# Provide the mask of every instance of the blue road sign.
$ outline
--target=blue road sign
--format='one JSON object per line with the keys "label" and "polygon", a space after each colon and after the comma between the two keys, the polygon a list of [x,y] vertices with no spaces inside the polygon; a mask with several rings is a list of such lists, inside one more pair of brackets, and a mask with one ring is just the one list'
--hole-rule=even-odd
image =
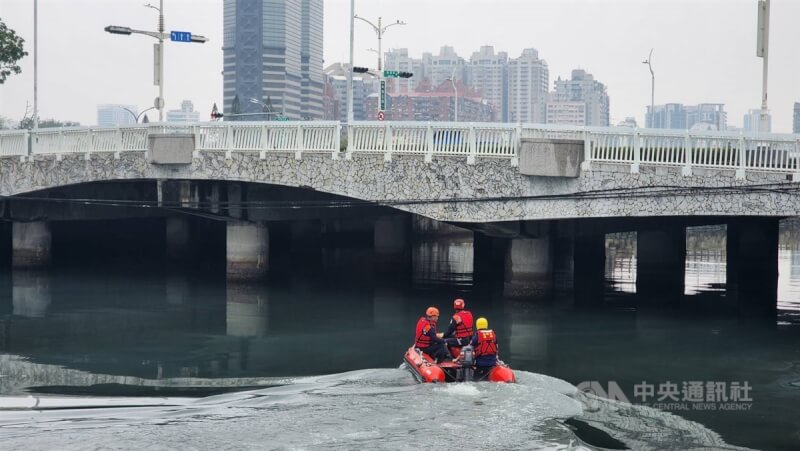
{"label": "blue road sign", "polygon": [[182,42],[192,42],[192,35],[190,32],[178,31],[170,31],[170,37],[171,41]]}

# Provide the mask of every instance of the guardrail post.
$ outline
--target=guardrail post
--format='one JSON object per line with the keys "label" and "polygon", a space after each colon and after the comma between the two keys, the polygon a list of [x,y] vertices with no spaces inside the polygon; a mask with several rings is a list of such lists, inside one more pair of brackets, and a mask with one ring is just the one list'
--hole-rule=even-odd
{"label": "guardrail post", "polygon": [[584,145],[584,160],[581,164],[581,171],[590,171],[591,169],[592,154],[591,153],[591,141],[588,130],[584,129],[583,131]]}
{"label": "guardrail post", "polygon": [[33,148],[35,138],[33,134],[29,130],[25,130],[24,134],[25,150],[25,154],[21,156],[21,162],[25,162],[26,158],[30,159],[32,158]]}
{"label": "guardrail post", "polygon": [[354,143],[355,135],[353,127],[354,127],[352,123],[347,122],[347,145],[345,155],[345,160],[352,160],[352,155],[354,148]]}
{"label": "guardrail post", "polygon": [[233,126],[230,124],[226,124],[226,148],[225,159],[228,160],[232,159],[233,139]]}
{"label": "guardrail post", "polygon": [[640,133],[638,129],[634,129],[632,138],[633,154],[633,163],[631,164],[630,173],[639,173],[640,166],[641,160],[640,137]]}
{"label": "guardrail post", "polygon": [[302,125],[297,125],[296,130],[296,140],[295,145],[296,149],[295,154],[295,160],[302,160],[302,152],[305,146],[304,143],[303,129]]}
{"label": "guardrail post", "polygon": [[519,157],[521,152],[522,126],[521,122],[518,122],[513,130],[512,140],[511,145],[513,149],[513,155],[511,159],[511,167],[518,167],[519,163]]}
{"label": "guardrail post", "polygon": [[736,179],[746,179],[746,170],[745,172],[746,164],[746,141],[743,135],[740,135],[738,149],[737,148],[738,160],[738,168],[736,169],[735,176]]}
{"label": "guardrail post", "polygon": [[477,138],[474,124],[470,123],[468,131],[468,151],[467,164],[474,165],[476,161],[477,145]]}
{"label": "guardrail post", "polygon": [[266,159],[266,154],[269,147],[269,127],[265,124],[261,126],[260,146],[259,153],[259,159],[262,160]]}
{"label": "guardrail post", "polygon": [[692,176],[693,156],[693,150],[691,137],[687,130],[687,132],[684,137],[684,165],[682,169],[682,176]]}
{"label": "guardrail post", "polygon": [[385,123],[384,126],[384,162],[390,162],[392,159],[392,152],[394,148],[393,142],[392,131],[391,127],[389,123]]}
{"label": "guardrail post", "polygon": [[114,155],[114,159],[120,159],[122,148],[122,127],[117,127],[115,131],[114,142],[114,148],[115,150]]}
{"label": "guardrail post", "polygon": [[428,123],[426,134],[426,148],[424,160],[427,163],[431,163],[433,155],[434,149],[434,133],[432,125]]}
{"label": "guardrail post", "polygon": [[203,145],[202,138],[201,129],[197,124],[192,127],[194,137],[195,147],[192,153],[192,158],[200,158],[200,154],[199,150],[201,149]]}
{"label": "guardrail post", "polygon": [[332,160],[339,160],[340,146],[340,142],[342,134],[341,132],[342,127],[341,123],[337,123],[335,128],[334,135],[332,138],[333,142],[332,143]]}
{"label": "guardrail post", "polygon": [[793,163],[795,172],[792,177],[792,181],[800,181],[800,137],[794,142],[794,148]]}

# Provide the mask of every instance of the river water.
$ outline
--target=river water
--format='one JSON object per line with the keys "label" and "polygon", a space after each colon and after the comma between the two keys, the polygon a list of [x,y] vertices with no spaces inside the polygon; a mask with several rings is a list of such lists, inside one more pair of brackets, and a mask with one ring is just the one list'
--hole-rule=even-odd
{"label": "river water", "polygon": [[[366,263],[369,250],[349,247],[324,251],[319,264],[273,262],[271,281],[258,285],[227,285],[220,265],[197,264],[177,270],[146,260],[139,264],[74,260],[45,272],[2,271],[0,278],[0,435],[3,449],[212,449],[401,449],[406,448],[551,449],[709,449],[799,449],[800,435],[800,226],[784,221],[781,234],[778,318],[768,322],[743,319],[725,301],[725,232],[719,228],[690,229],[687,235],[686,293],[676,310],[653,306],[635,295],[635,236],[622,234],[607,238],[607,288],[590,308],[576,306],[568,293],[557,292],[553,299],[514,300],[503,297],[501,282],[478,280],[473,276],[472,241],[468,235],[417,241],[413,249],[413,268],[403,275],[377,276]],[[518,385],[471,384],[419,385],[400,364],[419,314],[430,304],[448,311],[453,297],[464,297],[473,313],[487,317],[499,336],[501,357],[517,371]]]}

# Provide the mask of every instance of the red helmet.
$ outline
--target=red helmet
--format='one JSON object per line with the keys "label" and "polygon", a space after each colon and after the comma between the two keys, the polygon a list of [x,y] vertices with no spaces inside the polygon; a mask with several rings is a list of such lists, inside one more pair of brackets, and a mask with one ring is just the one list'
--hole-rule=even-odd
{"label": "red helmet", "polygon": [[456,310],[463,310],[465,307],[465,302],[463,299],[459,298],[453,301],[453,308]]}

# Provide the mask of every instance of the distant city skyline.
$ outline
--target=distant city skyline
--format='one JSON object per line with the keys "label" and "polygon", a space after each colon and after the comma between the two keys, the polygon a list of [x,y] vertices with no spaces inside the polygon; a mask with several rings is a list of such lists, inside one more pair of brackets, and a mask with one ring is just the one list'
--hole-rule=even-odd
{"label": "distant city skyline", "polygon": [[[761,60],[755,56],[756,0],[706,1],[589,1],[523,0],[490,1],[356,0],[357,13],[369,19],[404,20],[408,25],[392,29],[384,38],[383,49],[407,48],[410,55],[437,54],[442,46],[451,46],[458,55],[468,56],[485,44],[516,58],[526,48],[536,48],[548,65],[551,80],[566,76],[575,68],[585,69],[606,86],[611,100],[610,121],[613,125],[631,117],[643,125],[650,94],[650,73],[641,62],[654,47],[655,103],[723,103],[733,126],[752,108],[760,104]],[[155,29],[157,15],[138,0],[64,2],[55,0],[39,0],[39,87],[40,117],[92,124],[96,119],[96,105],[105,103],[134,104],[141,110],[150,107],[158,89],[153,86],[152,47],[154,40],[143,36],[116,36],[102,32],[105,25],[124,25],[142,29]],[[209,37],[209,42],[201,45],[167,43],[165,55],[165,87],[166,109],[177,109],[183,99],[192,98],[204,121],[214,103],[223,104],[222,86],[223,0],[164,0],[167,29],[186,30]],[[800,1],[772,0],[771,11],[769,105],[774,132],[792,131],[794,102],[800,101],[800,84],[795,80],[800,67],[796,52],[800,29],[793,24],[800,15]],[[327,0],[324,4],[324,66],[348,60],[349,0]],[[33,59],[31,54],[22,61],[23,74],[11,76],[0,88],[0,115],[19,120],[33,96]],[[0,13],[5,23],[26,39],[27,51],[33,51],[32,8],[30,0],[3,0]],[[374,66],[376,38],[366,24],[356,23],[355,65]],[[691,28],[692,34],[676,31]]]}

